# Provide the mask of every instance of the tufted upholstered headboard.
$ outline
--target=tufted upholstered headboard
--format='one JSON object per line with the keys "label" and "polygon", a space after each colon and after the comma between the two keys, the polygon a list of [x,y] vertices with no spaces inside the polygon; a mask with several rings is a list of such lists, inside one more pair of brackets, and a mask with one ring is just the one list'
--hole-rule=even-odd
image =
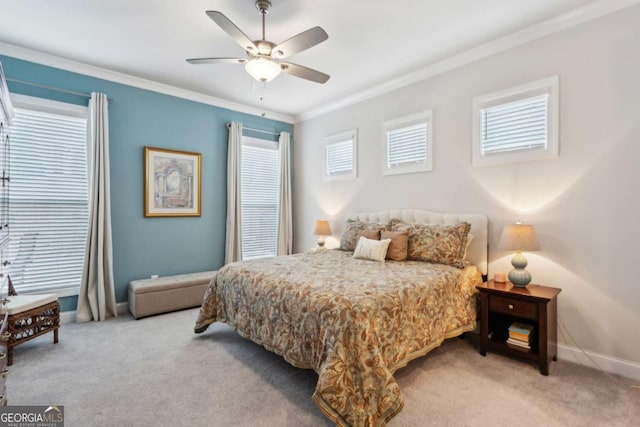
{"label": "tufted upholstered headboard", "polygon": [[418,209],[392,209],[376,212],[357,212],[348,215],[348,219],[360,220],[366,222],[386,223],[395,218],[399,219],[408,224],[418,223],[452,225],[462,222],[467,222],[471,224],[470,234],[474,236],[467,253],[467,259],[479,268],[482,275],[487,275],[488,267],[488,255],[487,251],[488,233],[488,222],[487,217],[481,214],[465,213],[441,213]]}

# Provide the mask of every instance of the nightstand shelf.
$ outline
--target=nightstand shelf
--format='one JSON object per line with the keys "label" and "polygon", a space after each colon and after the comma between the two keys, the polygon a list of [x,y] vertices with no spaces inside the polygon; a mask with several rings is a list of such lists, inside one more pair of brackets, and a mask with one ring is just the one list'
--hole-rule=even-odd
{"label": "nightstand shelf", "polygon": [[[511,283],[496,283],[489,281],[477,287],[480,292],[481,305],[480,352],[485,356],[488,349],[495,350],[517,357],[523,358],[537,362],[543,375],[548,375],[550,360],[556,360],[557,350],[557,297],[561,289],[531,284],[524,288],[513,287]],[[513,348],[506,343],[508,336],[508,327],[515,322],[522,322],[534,326],[533,337],[530,350]]]}

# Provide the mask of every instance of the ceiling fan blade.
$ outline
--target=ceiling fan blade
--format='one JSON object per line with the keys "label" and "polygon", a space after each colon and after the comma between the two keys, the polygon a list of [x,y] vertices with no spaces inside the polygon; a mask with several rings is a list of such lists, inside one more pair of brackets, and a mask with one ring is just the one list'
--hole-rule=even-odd
{"label": "ceiling fan blade", "polygon": [[330,76],[326,74],[310,68],[295,64],[282,62],[280,64],[282,71],[291,75],[308,80],[319,83],[324,84],[329,80]]}
{"label": "ceiling fan blade", "polygon": [[254,43],[231,21],[223,13],[216,11],[206,11],[206,14],[222,29],[240,45],[244,49],[251,52],[257,52],[258,50]]}
{"label": "ceiling fan blade", "polygon": [[274,56],[280,58],[285,58],[314,46],[328,39],[328,35],[321,27],[317,26],[296,35],[281,43],[272,50]]}
{"label": "ceiling fan blade", "polygon": [[242,64],[247,62],[247,59],[241,58],[193,58],[191,59],[185,59],[188,63],[196,65],[201,64]]}

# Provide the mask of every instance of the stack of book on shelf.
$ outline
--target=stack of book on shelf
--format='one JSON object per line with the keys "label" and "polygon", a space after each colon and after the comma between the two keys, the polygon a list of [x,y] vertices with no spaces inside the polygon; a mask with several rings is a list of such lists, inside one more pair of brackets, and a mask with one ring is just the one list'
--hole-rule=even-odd
{"label": "stack of book on shelf", "polygon": [[530,351],[533,337],[534,326],[524,323],[517,322],[510,325],[508,329],[509,336],[506,342],[507,346],[514,349],[522,351]]}

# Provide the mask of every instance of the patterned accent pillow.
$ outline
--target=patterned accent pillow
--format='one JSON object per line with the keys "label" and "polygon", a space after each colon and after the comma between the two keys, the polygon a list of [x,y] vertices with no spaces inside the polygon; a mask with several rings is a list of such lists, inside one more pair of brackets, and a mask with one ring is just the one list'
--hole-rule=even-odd
{"label": "patterned accent pillow", "polygon": [[372,240],[365,237],[360,237],[352,258],[358,259],[373,260],[371,261],[385,262],[387,251],[392,239],[376,240]]}
{"label": "patterned accent pillow", "polygon": [[407,224],[395,222],[392,226],[392,231],[407,231],[409,235],[408,244],[408,254],[407,259],[412,260],[423,261],[443,264],[461,268],[465,267],[464,258],[468,235],[471,227],[469,223],[464,222],[454,225]]}
{"label": "patterned accent pillow", "polygon": [[388,229],[387,225],[376,223],[367,223],[357,220],[347,219],[345,230],[341,238],[339,250],[354,251],[361,233],[368,231],[377,232]]}

